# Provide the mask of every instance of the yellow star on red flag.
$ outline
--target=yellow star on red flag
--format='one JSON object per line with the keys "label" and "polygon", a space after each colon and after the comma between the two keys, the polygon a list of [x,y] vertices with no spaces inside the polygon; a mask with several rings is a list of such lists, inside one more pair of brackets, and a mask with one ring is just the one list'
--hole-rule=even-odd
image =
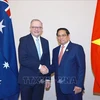
{"label": "yellow star on red flag", "polygon": [[100,46],[100,38],[98,39],[97,39],[91,42],[93,43]]}

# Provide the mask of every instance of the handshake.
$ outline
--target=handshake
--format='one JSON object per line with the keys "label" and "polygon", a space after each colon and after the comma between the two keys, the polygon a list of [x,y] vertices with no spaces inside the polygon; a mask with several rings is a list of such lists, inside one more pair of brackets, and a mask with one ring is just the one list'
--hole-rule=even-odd
{"label": "handshake", "polygon": [[45,65],[41,65],[40,70],[40,72],[44,75],[49,73],[49,70]]}

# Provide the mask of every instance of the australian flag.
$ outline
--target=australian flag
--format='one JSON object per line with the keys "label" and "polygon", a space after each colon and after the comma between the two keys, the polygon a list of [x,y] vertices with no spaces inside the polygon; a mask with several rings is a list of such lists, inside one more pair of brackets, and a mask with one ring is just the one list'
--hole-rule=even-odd
{"label": "australian flag", "polygon": [[17,80],[18,70],[16,57],[15,46],[13,32],[11,18],[10,10],[7,0],[0,0],[0,100],[18,100],[18,96],[19,88]]}

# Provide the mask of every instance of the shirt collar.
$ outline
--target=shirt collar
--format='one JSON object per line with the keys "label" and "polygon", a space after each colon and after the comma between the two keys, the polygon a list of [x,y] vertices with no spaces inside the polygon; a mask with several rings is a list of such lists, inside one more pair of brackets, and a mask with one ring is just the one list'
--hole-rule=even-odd
{"label": "shirt collar", "polygon": [[36,39],[39,39],[40,42],[40,35],[39,37],[35,37],[35,36],[31,34],[34,40],[36,41]]}
{"label": "shirt collar", "polygon": [[[65,45],[64,43],[64,48],[68,48],[67,47],[70,41],[68,41]],[[61,46],[62,48],[62,45]]]}

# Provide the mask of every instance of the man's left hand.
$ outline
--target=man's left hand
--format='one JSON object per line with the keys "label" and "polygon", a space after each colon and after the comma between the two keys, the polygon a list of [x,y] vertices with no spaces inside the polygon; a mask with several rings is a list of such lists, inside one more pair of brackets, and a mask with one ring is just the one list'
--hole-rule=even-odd
{"label": "man's left hand", "polygon": [[45,81],[45,89],[48,90],[49,90],[51,86],[51,82],[52,81],[49,80]]}
{"label": "man's left hand", "polygon": [[81,92],[82,90],[83,89],[77,86],[75,86],[73,92],[74,90],[75,94],[77,94]]}

